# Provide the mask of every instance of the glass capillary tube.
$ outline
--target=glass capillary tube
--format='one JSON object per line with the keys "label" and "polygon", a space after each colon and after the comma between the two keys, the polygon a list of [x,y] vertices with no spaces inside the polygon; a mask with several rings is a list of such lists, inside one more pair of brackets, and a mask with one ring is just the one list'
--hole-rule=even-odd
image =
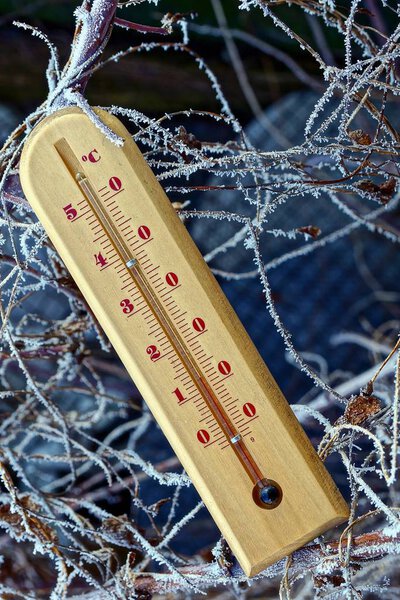
{"label": "glass capillary tube", "polygon": [[253,483],[260,484],[264,477],[245,444],[240,434],[235,427],[188,350],[170,317],[153,291],[144,274],[142,269],[107,212],[99,200],[95,190],[84,172],[79,162],[66,139],[62,138],[55,143],[56,150],[83,193],[90,207],[117,253],[128,271],[178,357],[198,390],[204,399],[207,405]]}

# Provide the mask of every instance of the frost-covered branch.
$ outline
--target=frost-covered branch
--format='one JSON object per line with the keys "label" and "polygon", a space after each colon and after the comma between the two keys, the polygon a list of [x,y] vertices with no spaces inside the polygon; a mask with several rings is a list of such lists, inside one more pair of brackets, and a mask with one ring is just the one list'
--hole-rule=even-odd
{"label": "frost-covered branch", "polygon": [[[2,570],[0,593],[1,597],[66,599],[149,598],[153,594],[190,598],[202,592],[220,598],[342,598],[399,597],[395,576],[400,546],[398,472],[400,324],[397,289],[383,289],[372,275],[359,248],[388,249],[395,261],[399,251],[399,129],[395,110],[400,90],[396,65],[400,58],[398,11],[387,3],[353,0],[344,7],[330,0],[240,0],[240,9],[256,13],[275,33],[268,40],[230,27],[228,10],[217,0],[212,2],[219,26],[201,22],[192,14],[166,14],[158,24],[139,24],[124,18],[123,6],[152,6],[149,1],[86,0],[75,10],[76,28],[69,59],[63,67],[51,38],[29,24],[15,23],[48,47],[48,96],[11,134],[1,150],[0,209],[0,411],[0,511]],[[182,220],[197,233],[210,268],[226,286],[244,283],[249,301],[264,302],[265,310],[251,315],[258,327],[273,326],[281,337],[278,352],[292,374],[301,369],[310,389],[303,395],[292,393],[293,411],[311,431],[321,458],[331,464],[351,504],[351,518],[343,530],[329,532],[248,581],[223,540],[215,533],[212,544],[178,545],[184,536],[193,541],[193,527],[210,523],[172,451],[159,445],[160,431],[22,193],[18,173],[21,150],[28,134],[47,114],[67,105],[78,105],[116,145],[122,141],[100,123],[85,97],[85,88],[101,69],[151,53],[161,56],[168,76],[169,61],[175,52],[208,85],[217,109],[182,109],[156,116],[120,106],[104,106],[110,113],[123,117]],[[329,359],[297,338],[287,323],[281,300],[288,292],[277,285],[275,276],[281,271],[303,277],[329,252],[339,270],[346,255],[353,255],[369,295],[349,298],[347,310],[356,325],[333,332],[329,339],[335,352],[351,346],[355,358],[362,355],[364,367],[358,370],[350,361],[332,370]],[[240,44],[246,44],[294,74],[313,100],[300,136],[290,138],[301,112],[290,111],[285,129],[265,114],[250,82]],[[217,77],[191,41],[191,31],[220,40],[257,118],[253,128],[241,126]],[[120,25],[136,38],[129,47],[108,56],[104,51],[111,35],[118,35]],[[294,316],[309,292],[323,281],[309,280],[301,295],[290,294],[290,310]],[[261,122],[279,141],[263,143],[257,134]],[[376,320],[367,321],[359,307],[370,302],[376,309]],[[284,4],[298,16],[286,24]],[[340,39],[339,50],[330,48],[331,34]],[[375,322],[387,306],[391,318]],[[319,338],[330,335],[319,326]],[[311,73],[305,55],[315,66]]]}

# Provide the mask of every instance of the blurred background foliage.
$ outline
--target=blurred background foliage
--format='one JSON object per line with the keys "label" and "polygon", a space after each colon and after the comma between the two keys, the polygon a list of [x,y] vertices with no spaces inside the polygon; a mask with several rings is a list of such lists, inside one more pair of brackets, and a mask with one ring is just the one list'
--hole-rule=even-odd
{"label": "blurred background foliage", "polygon": [[[396,246],[373,230],[362,227],[311,255],[290,260],[271,271],[273,299],[297,347],[331,385],[347,381],[380,362],[398,333],[400,288]],[[75,24],[73,12],[80,2],[53,0],[0,0],[0,105],[9,107],[4,128],[8,131],[42,103],[47,97],[48,48],[41,40],[12,25],[14,20],[24,21],[44,32],[59,49],[62,65],[68,59]],[[219,112],[221,108],[209,81],[189,55],[157,49],[124,58],[119,62],[106,65],[90,79],[85,95],[91,105],[132,107],[153,118],[188,108]],[[223,5],[229,27],[252,35],[295,59],[298,65],[318,83],[312,90],[280,61],[237,39],[237,45],[250,83],[259,102],[275,129],[295,147],[303,142],[305,122],[327,85],[316,62],[257,9],[248,12],[238,9],[238,3],[226,0]],[[265,307],[265,300],[258,277],[232,281],[219,277],[219,282],[291,404],[307,402],[319,393],[308,377],[288,360],[283,343]],[[202,35],[196,28],[190,31],[190,48],[206,61],[219,80],[227,100],[256,148],[270,153],[281,146],[257,121],[240,87],[221,36]],[[325,189],[317,199],[310,192],[297,196],[288,185],[283,206],[267,218],[268,227],[289,231],[300,226],[315,226],[324,236],[345,226],[350,217],[330,201]],[[306,41],[319,50],[328,65],[344,66],[344,37],[334,28],[326,28],[298,7],[285,4],[273,10]],[[157,5],[146,3],[119,11],[120,17],[142,24],[159,26],[165,13],[195,13],[188,23],[218,26],[211,2],[204,0],[161,0]],[[73,493],[90,495],[101,508],[115,515],[124,514],[145,528],[140,512],[132,507],[130,493],[124,488],[110,490],[90,477],[87,484],[82,477]],[[209,549],[220,535],[204,509],[174,538],[173,549],[188,554],[200,551],[206,560],[211,560]],[[217,192],[211,189],[206,192],[168,193],[172,201],[190,200],[192,209],[227,209],[247,216],[254,210],[240,190]],[[110,367],[110,355],[102,353],[94,336],[86,341],[98,368],[104,368],[106,385],[125,400],[141,403],[136,389],[115,358]],[[232,138],[232,131],[223,124],[191,115],[190,120],[180,116],[166,125],[179,138],[179,124],[198,140],[223,144]],[[186,223],[204,255],[233,235],[228,223],[205,219]],[[171,468],[171,449],[155,424],[139,438],[142,458]],[[166,38],[115,28],[102,58],[143,42],[181,40],[179,28]],[[241,273],[253,270],[252,253],[239,244],[209,261],[212,267]],[[16,309],[17,315],[46,311],[46,318],[59,319],[68,314],[70,307],[61,305],[58,293],[46,290],[46,296]],[[298,246],[297,238],[264,236],[261,251],[269,262]],[[372,12],[376,0],[365,0],[357,11],[357,23],[371,27],[379,14],[381,31],[394,29],[386,11]],[[349,497],[347,474],[335,452],[326,463],[342,491]],[[148,503],[162,499],[166,492],[149,479],[141,481],[141,498]],[[370,207],[364,196],[345,192],[340,198],[362,217]],[[379,223],[384,231],[393,231],[399,240],[400,212],[397,204]],[[376,473],[368,475],[369,484],[383,501],[399,505]],[[181,494],[176,518],[183,518],[199,499],[193,488]],[[199,186],[226,182],[201,168],[190,175],[190,184]],[[397,98],[385,99],[383,103],[396,131],[400,130]],[[361,110],[353,127],[373,137],[374,125]],[[322,436],[320,423],[307,422],[306,430],[316,447]],[[304,162],[307,173],[319,174],[319,153]],[[105,440],[116,422],[102,421],[95,435]],[[328,143],[321,144],[321,157],[337,135],[336,122],[327,131]],[[341,415],[343,409],[330,400],[328,408],[333,424]],[[163,180],[163,186],[188,183],[184,175]],[[358,441],[358,461],[370,452],[369,445]],[[351,344],[331,340],[348,331]],[[353,43],[353,61],[362,56],[362,48]],[[390,408],[389,393],[382,385],[383,405]],[[326,159],[326,172],[333,177],[333,163]],[[343,1],[341,9],[347,14],[351,3]],[[332,98],[332,108],[336,108],[341,94]],[[370,94],[379,105],[377,87]],[[370,504],[363,499],[362,510],[369,510]],[[378,42],[377,34],[369,28],[370,35]],[[128,432],[118,444],[125,445]],[[259,597],[267,597],[265,587]],[[169,509],[168,503],[159,513]]]}
{"label": "blurred background foliage", "polygon": [[[24,0],[0,0],[0,101],[12,104],[24,114],[42,101],[47,95],[45,76],[48,56],[46,47],[38,40],[33,40],[23,31],[12,26],[13,19],[25,20],[49,35],[60,51],[61,59],[67,59],[74,25],[73,10],[80,3],[75,1],[51,0],[28,1]],[[159,51],[127,58],[100,71],[91,81],[87,91],[88,100],[94,104],[114,104],[137,108],[149,114],[190,108],[216,110],[218,105],[205,77],[199,77],[196,65],[184,55],[172,52],[167,63]],[[301,88],[303,84],[278,61],[261,53],[243,42],[237,42],[248,76],[261,105],[266,106],[291,91]],[[198,34],[193,31],[190,35],[192,48],[204,58],[218,77],[234,112],[245,124],[252,116],[232,69],[222,39]],[[249,33],[290,54],[295,53],[303,68],[311,74],[318,75],[318,66],[305,51],[299,56],[298,45],[255,10],[247,12],[239,9],[235,2],[224,2],[224,10],[230,27]],[[197,0],[163,0],[156,6],[141,5],[131,6],[119,11],[121,17],[143,24],[158,25],[164,13],[195,13],[193,21],[197,24],[217,24],[211,3]],[[304,39],[314,45],[316,41],[311,22],[298,7],[278,7],[276,13]],[[155,38],[119,28],[111,38],[106,54]],[[336,30],[324,28],[325,42],[335,58],[340,62],[342,54],[343,40]],[[369,16],[360,14],[358,21],[368,20]],[[10,73],[14,75],[10,86]]]}

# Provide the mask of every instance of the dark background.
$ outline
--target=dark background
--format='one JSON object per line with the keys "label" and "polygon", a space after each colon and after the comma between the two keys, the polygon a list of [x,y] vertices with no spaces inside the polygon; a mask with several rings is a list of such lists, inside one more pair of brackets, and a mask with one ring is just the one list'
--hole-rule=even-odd
{"label": "dark background", "polygon": [[[47,47],[37,38],[32,38],[29,32],[18,29],[11,24],[14,19],[36,26],[46,33],[59,49],[62,63],[67,59],[74,28],[73,10],[80,2],[45,0],[33,2],[17,0],[0,0],[0,100],[9,103],[23,114],[39,104],[46,96],[45,72],[48,56]],[[219,108],[204,76],[199,76],[197,67],[183,55],[170,53],[167,61],[162,50],[121,60],[121,64],[111,64],[96,74],[86,91],[89,101],[95,104],[118,104],[143,110],[148,114],[158,114],[190,107],[214,110]],[[280,63],[242,43],[238,43],[249,79],[262,106],[267,106],[289,92],[303,87],[298,79]],[[204,57],[219,79],[234,112],[245,124],[252,116],[230,65],[222,40],[192,33],[190,47]],[[148,5],[129,7],[118,12],[119,16],[142,24],[159,26],[162,16],[168,12],[196,13],[193,23],[217,25],[210,2],[202,0],[162,0],[158,6]],[[241,12],[233,2],[224,2],[224,10],[230,26],[250,33],[296,56],[299,46],[278,30],[256,10]],[[115,27],[106,54],[145,41],[161,40],[161,36],[145,35]],[[278,13],[307,40],[313,43],[313,35],[308,22],[301,11],[295,8],[278,9]],[[336,32],[326,30],[325,35],[332,51],[338,50],[337,57],[340,61],[341,40]],[[318,76],[318,68],[304,51],[298,58],[305,70]],[[177,33],[167,39],[179,39]]]}

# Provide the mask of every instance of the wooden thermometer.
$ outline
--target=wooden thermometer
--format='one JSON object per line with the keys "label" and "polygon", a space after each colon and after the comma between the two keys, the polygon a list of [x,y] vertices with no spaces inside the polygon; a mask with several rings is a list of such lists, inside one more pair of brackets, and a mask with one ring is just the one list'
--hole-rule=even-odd
{"label": "wooden thermometer", "polygon": [[42,121],[30,135],[22,154],[20,174],[24,192],[64,262],[147,403],[246,574],[251,576],[347,518],[348,508],[245,330],[191,238],[127,130],[118,119],[99,109],[94,110],[106,125],[125,140],[121,149],[111,143],[78,107],[60,110]]}

